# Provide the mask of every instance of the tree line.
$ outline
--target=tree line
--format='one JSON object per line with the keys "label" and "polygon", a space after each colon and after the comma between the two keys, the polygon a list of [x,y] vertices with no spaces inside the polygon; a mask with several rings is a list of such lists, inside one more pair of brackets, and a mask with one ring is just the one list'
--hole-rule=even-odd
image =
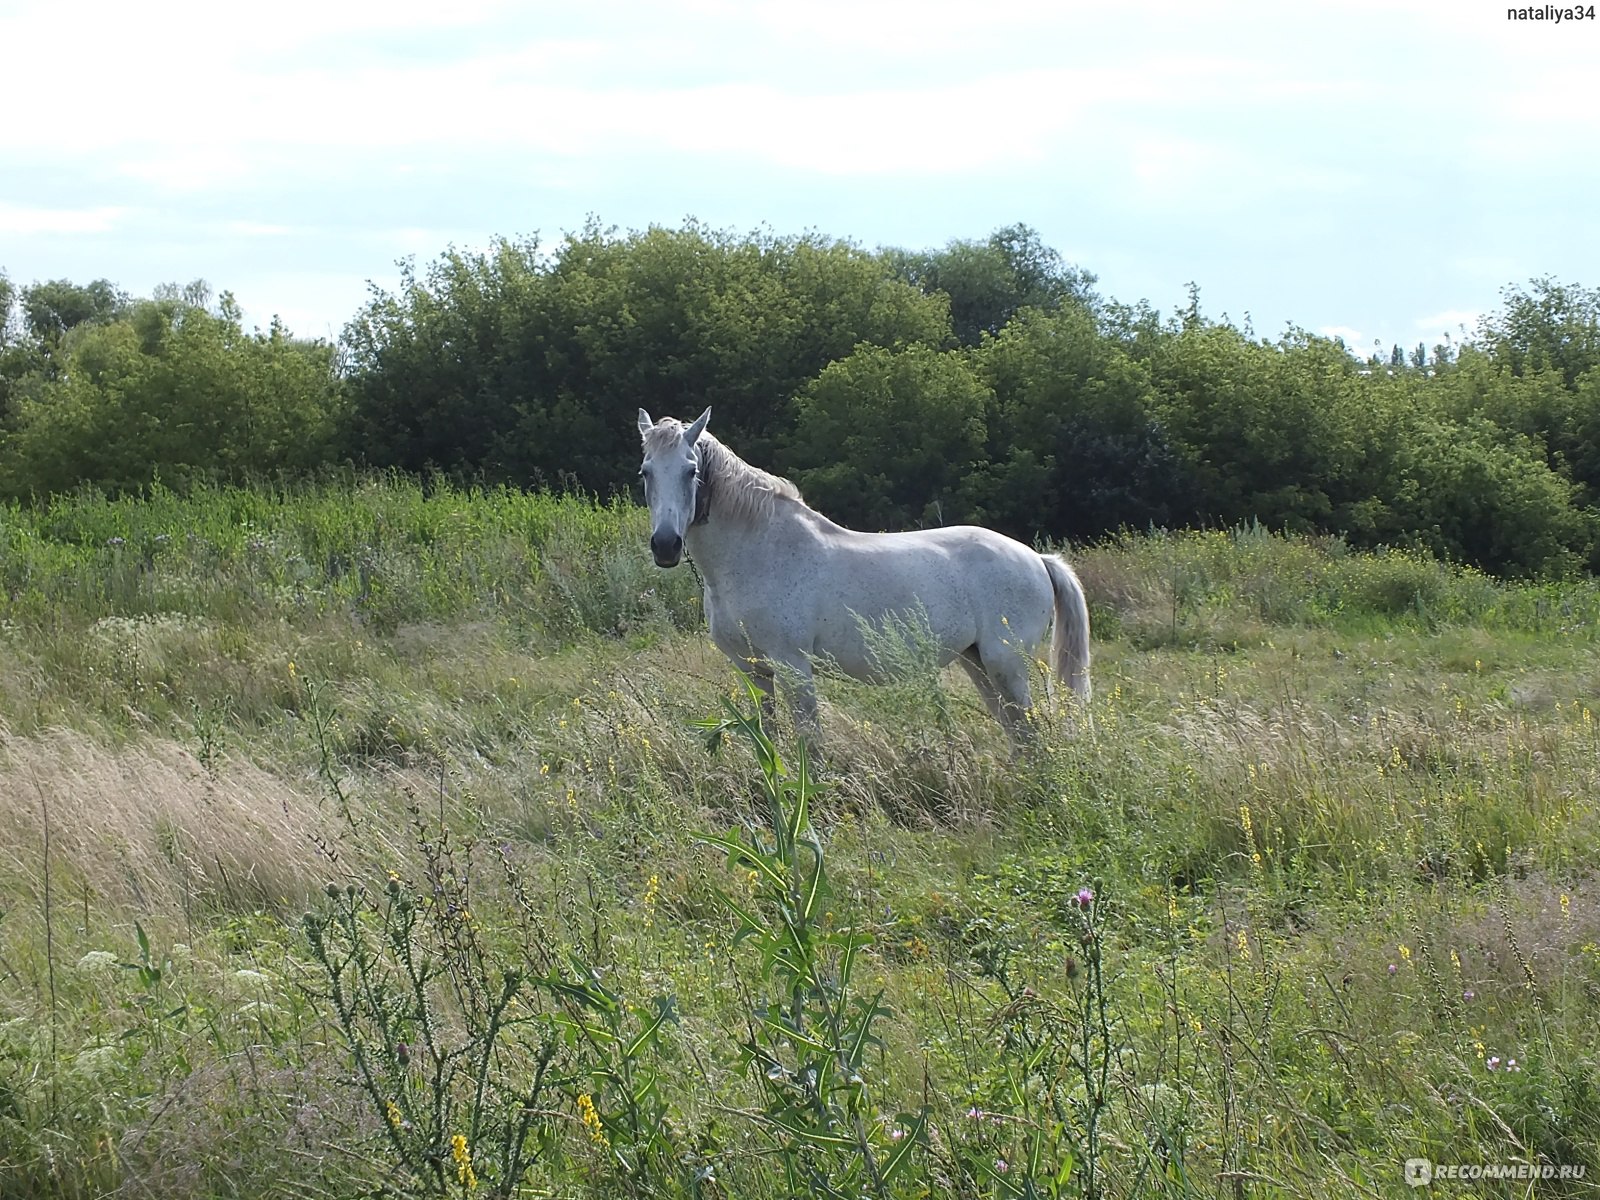
{"label": "tree line", "polygon": [[1092,275],[1066,262],[1023,225],[930,251],[876,250],[821,236],[733,235],[692,223],[623,234],[593,224],[546,247],[536,239],[502,239],[480,254],[451,248],[423,267],[405,261],[395,290],[375,289],[336,343],[296,338],[280,325],[246,334],[234,299],[197,283],[134,300],[106,281],[0,285],[0,495],[25,502],[84,486],[121,491],[204,478],[307,473],[336,464],[610,494],[629,487],[638,465],[634,410],[689,416],[712,404],[718,434],[749,460],[793,477],[816,508],[865,530],[976,521],[1021,537],[1090,538],[1120,529],[1248,523],[1341,535],[1357,546],[1408,545],[1504,574],[1561,575],[1600,568],[1600,292],[1541,278],[1503,292],[1502,307],[1462,341],[1361,359],[1342,343],[1294,328],[1273,341],[1201,312],[1197,291],[1172,315],[1101,296]]}

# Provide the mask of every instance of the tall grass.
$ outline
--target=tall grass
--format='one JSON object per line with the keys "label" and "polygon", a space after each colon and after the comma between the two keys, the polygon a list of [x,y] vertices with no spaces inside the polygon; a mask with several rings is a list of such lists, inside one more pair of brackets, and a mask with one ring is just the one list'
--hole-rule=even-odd
{"label": "tall grass", "polygon": [[[786,726],[761,727],[697,624],[692,577],[650,567],[639,513],[617,506],[371,479],[274,492],[221,491],[7,510],[0,551],[0,1196],[544,1193],[607,1196],[1296,1196],[1397,1194],[1406,1158],[1586,1170],[1537,1184],[1540,1195],[1594,1194],[1600,1141],[1600,655],[1594,585],[1509,585],[1406,554],[1370,555],[1255,530],[1135,537],[1073,553],[1093,602],[1098,672],[1092,722],[1042,707],[1037,751],[1018,761],[965,680],[886,640],[887,687],[822,677],[825,734],[817,773],[802,770]],[[709,756],[699,722],[720,712],[744,743]]]}

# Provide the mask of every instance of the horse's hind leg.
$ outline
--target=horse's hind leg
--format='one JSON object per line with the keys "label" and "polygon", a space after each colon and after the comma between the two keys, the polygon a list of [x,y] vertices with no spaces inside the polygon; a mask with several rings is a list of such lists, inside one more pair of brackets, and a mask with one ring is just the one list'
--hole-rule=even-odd
{"label": "horse's hind leg", "polygon": [[973,680],[988,709],[1008,735],[1014,750],[1032,741],[1033,731],[1027,717],[1032,704],[1027,659],[1012,648],[1002,646],[987,657],[976,647],[962,654],[960,660]]}
{"label": "horse's hind leg", "polygon": [[1004,728],[1008,728],[1008,718],[1000,695],[984,669],[975,647],[961,653],[958,660],[969,676],[993,719]]}

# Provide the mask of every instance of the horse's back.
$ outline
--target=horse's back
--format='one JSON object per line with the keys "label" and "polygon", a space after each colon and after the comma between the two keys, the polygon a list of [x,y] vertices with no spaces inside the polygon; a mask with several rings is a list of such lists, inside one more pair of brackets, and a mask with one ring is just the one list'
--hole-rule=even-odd
{"label": "horse's back", "polygon": [[1030,645],[1040,639],[1051,618],[1052,587],[1041,557],[1027,546],[994,531],[972,525],[896,533],[862,534],[835,526],[814,547],[815,561],[798,566],[795,600],[807,593],[817,636],[816,649],[848,659],[858,656],[859,621],[877,623],[890,614],[926,620],[930,632],[953,654],[1003,638],[1008,630]]}

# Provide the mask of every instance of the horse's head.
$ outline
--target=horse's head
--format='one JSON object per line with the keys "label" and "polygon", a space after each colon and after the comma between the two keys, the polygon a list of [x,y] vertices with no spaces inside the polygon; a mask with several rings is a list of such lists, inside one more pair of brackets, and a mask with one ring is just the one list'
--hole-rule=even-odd
{"label": "horse's head", "polygon": [[686,426],[671,417],[656,423],[642,407],[638,414],[638,424],[644,447],[644,457],[640,472],[651,519],[651,549],[656,565],[665,568],[676,566],[682,557],[684,537],[691,523],[703,516],[696,508],[703,481],[700,477],[701,462],[696,443],[707,426],[711,412],[709,406],[696,421]]}

